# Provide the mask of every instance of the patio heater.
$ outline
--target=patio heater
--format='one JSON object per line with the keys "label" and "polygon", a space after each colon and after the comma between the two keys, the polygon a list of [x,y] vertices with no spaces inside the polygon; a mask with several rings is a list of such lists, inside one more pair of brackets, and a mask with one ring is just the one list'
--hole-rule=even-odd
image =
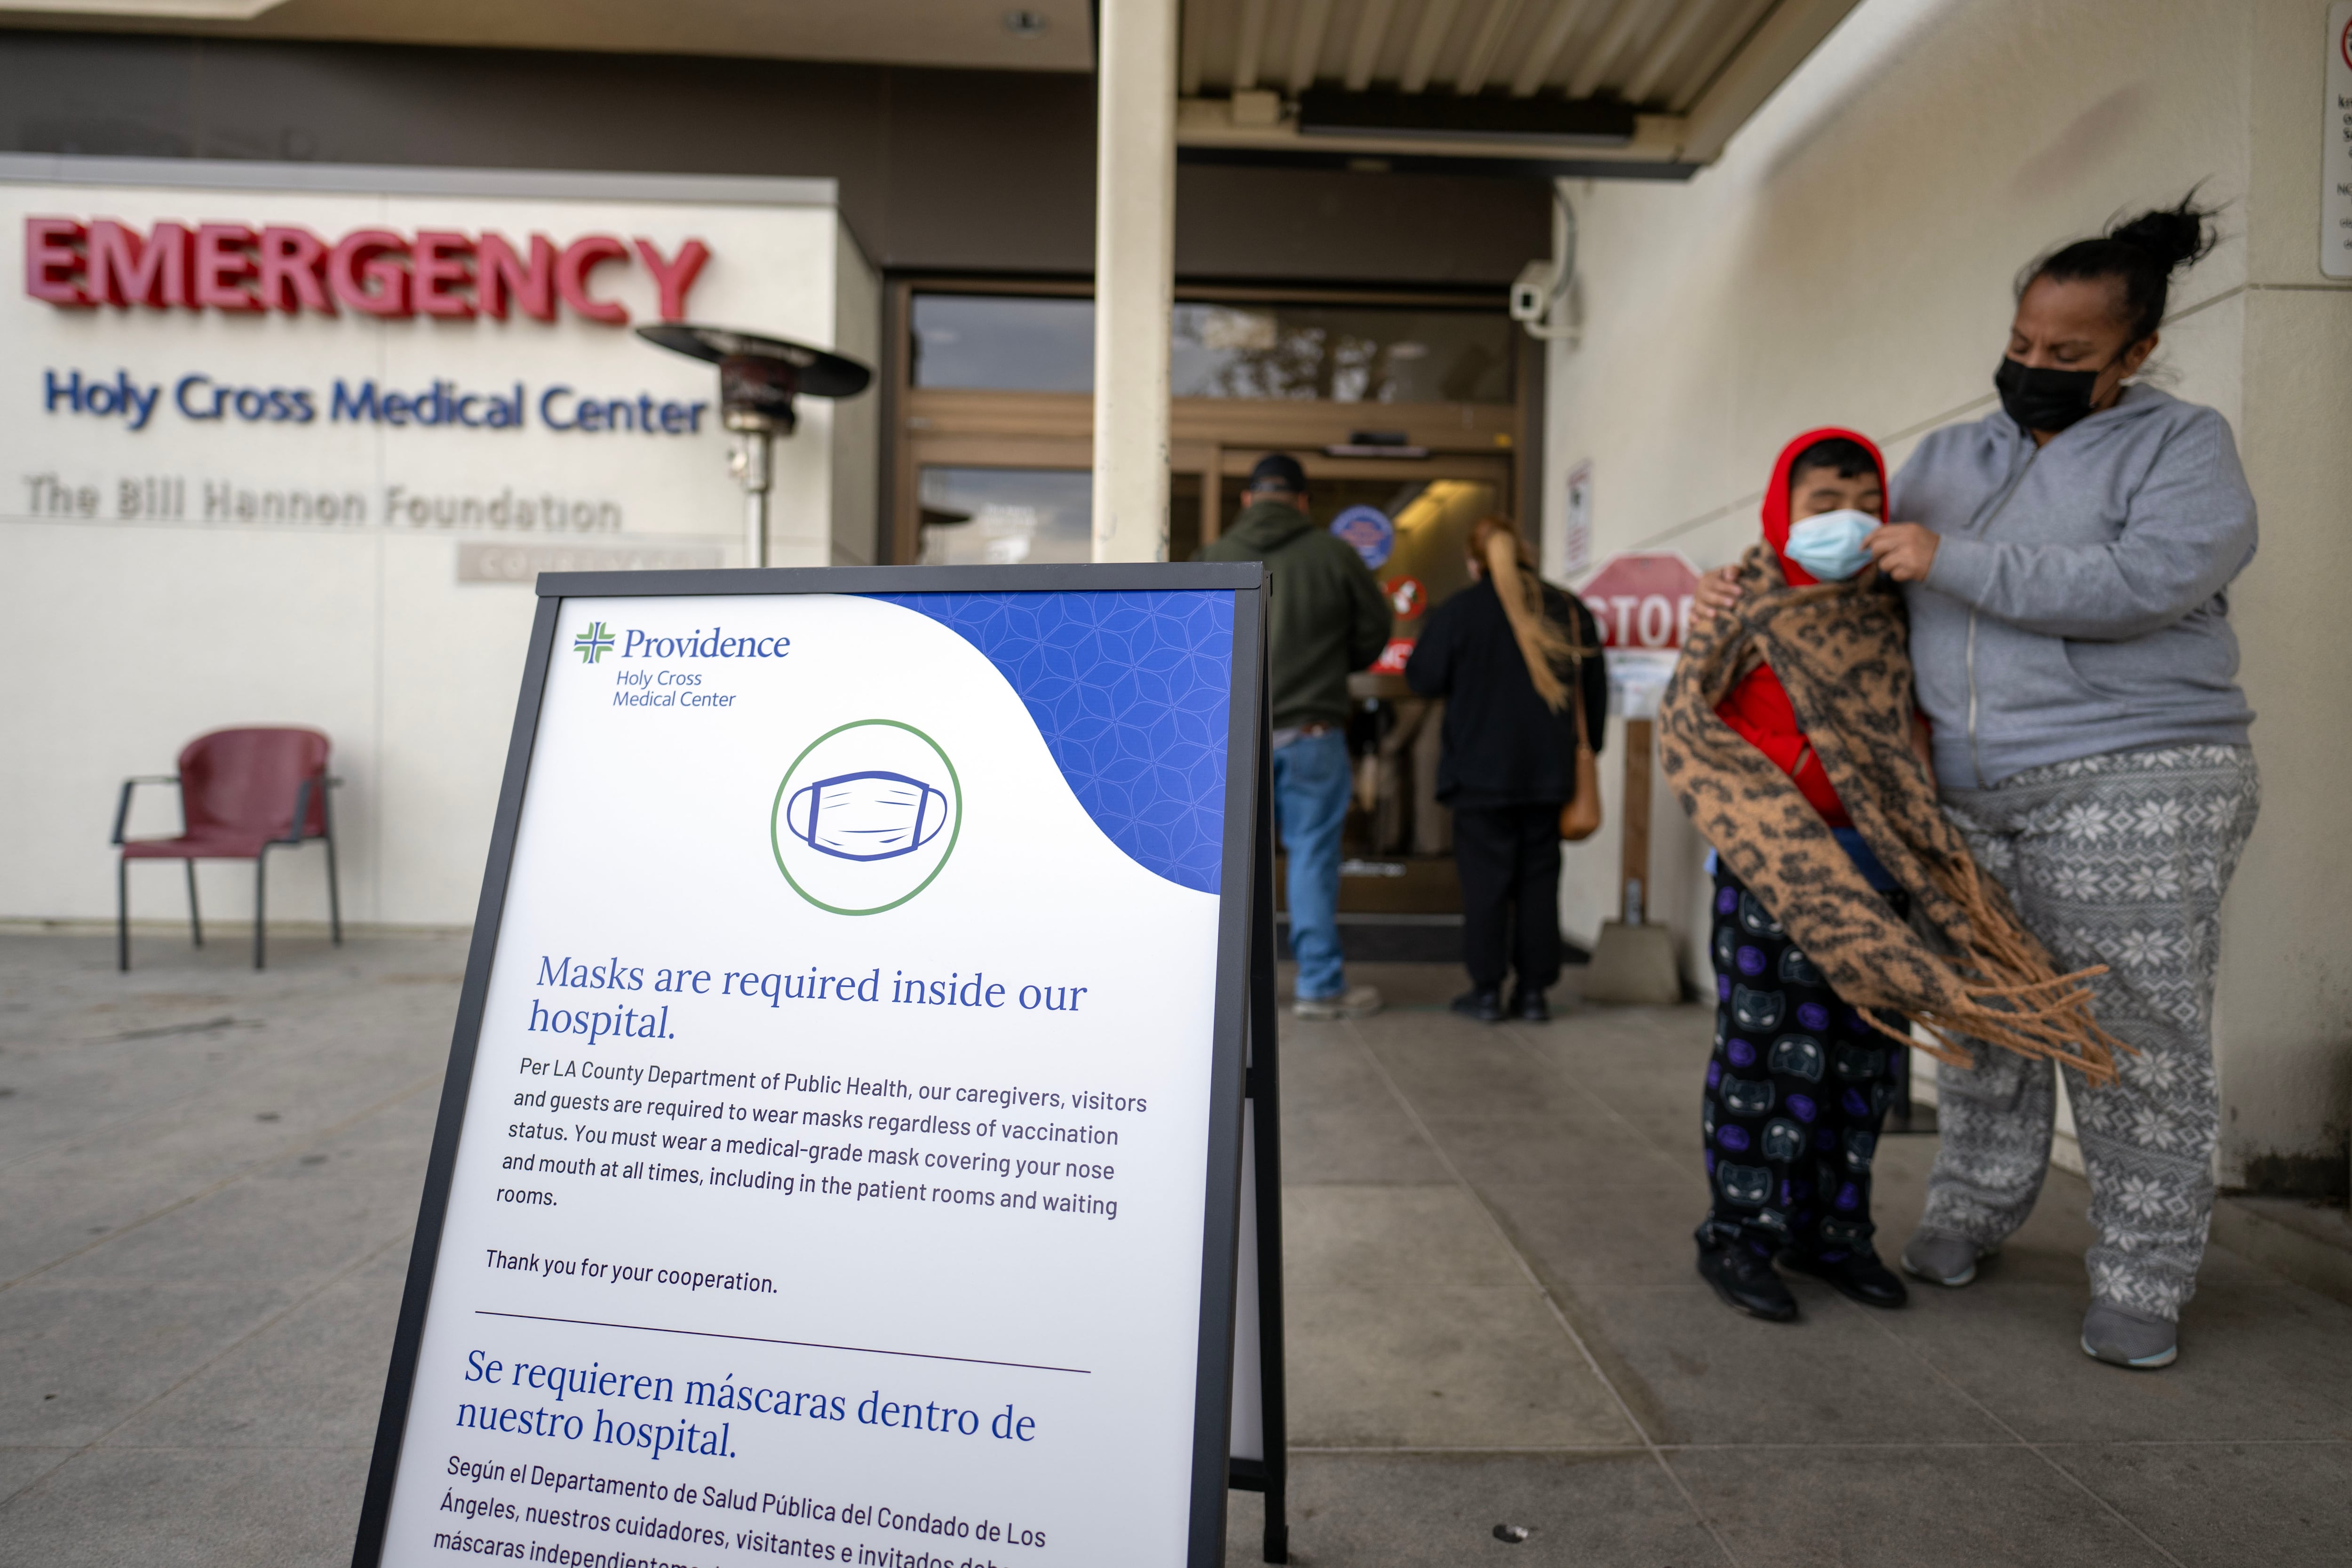
{"label": "patio heater", "polygon": [[638,327],[637,335],[659,347],[719,365],[722,423],[732,437],[729,467],[746,492],[746,565],[766,567],[768,500],[772,481],[773,437],[793,435],[796,426],[795,395],[844,398],[864,392],[873,379],[870,368],[852,359],[800,343],[721,328],[679,323]]}

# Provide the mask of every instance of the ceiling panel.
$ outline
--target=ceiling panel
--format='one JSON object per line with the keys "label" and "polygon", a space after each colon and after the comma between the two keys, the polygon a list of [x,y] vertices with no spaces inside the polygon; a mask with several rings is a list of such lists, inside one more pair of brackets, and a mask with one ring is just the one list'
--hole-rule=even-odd
{"label": "ceiling panel", "polygon": [[[1183,146],[1315,160],[1340,154],[1539,157],[1530,142],[1603,158],[1680,168],[1705,162],[1858,0],[1181,0],[1179,140]],[[724,56],[956,68],[1081,72],[1092,69],[1091,0],[0,0],[0,24],[251,37]],[[1387,110],[1368,116],[1359,93],[1386,98]],[[1404,126],[1394,134],[1331,127]],[[1300,97],[1313,113],[1302,128]]]}
{"label": "ceiling panel", "polygon": [[[227,37],[727,56],[960,68],[1087,71],[1093,68],[1088,0],[288,0],[266,5],[245,0],[42,0],[34,7],[0,5],[0,23],[130,29]],[[1043,28],[1033,33],[1008,26],[1008,15],[1017,11],[1041,18]],[[210,20],[230,11],[259,11],[248,20]]]}

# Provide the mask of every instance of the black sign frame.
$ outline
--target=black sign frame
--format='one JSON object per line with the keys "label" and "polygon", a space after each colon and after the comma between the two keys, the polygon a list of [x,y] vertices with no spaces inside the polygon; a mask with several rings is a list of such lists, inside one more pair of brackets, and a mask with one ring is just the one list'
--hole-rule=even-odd
{"label": "black sign frame", "polygon": [[[1258,913],[1270,900],[1265,692],[1266,573],[1261,563],[1173,564],[734,569],[542,574],[499,800],[352,1556],[353,1568],[380,1568],[472,1081],[530,764],[564,602],[572,598],[839,595],[952,593],[1225,592],[1234,595],[1234,625],[1214,997],[1189,1518],[1187,1568],[1215,1568],[1225,1561],[1242,1141],[1255,990],[1271,1001],[1271,927]],[[1276,1477],[1282,1472],[1278,1268],[1272,1321],[1261,1323],[1275,1348],[1265,1451]],[[1279,1479],[1268,1489],[1268,1561],[1279,1561],[1275,1533]],[[1261,1163],[1257,1215],[1278,1214],[1278,1187],[1267,1202],[1267,1170]],[[1258,1146],[1262,1163],[1273,1149],[1270,1138]],[[1257,1033],[1272,1041],[1270,1016]]]}

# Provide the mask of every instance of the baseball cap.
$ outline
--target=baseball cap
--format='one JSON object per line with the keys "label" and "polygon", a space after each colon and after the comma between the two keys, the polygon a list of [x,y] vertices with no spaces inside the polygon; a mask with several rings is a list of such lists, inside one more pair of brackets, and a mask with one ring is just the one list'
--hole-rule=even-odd
{"label": "baseball cap", "polygon": [[1303,468],[1297,459],[1286,454],[1275,453],[1261,458],[1252,469],[1246,488],[1253,490],[1280,489],[1294,494],[1303,494],[1307,487]]}

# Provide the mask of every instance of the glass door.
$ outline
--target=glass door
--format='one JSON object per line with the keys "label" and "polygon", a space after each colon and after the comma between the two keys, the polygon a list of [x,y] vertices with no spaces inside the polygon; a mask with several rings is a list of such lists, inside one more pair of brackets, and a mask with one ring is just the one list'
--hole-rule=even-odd
{"label": "glass door", "polygon": [[[1449,816],[1433,797],[1441,706],[1412,698],[1398,672],[1428,612],[1468,582],[1464,541],[1476,517],[1521,506],[1523,457],[1530,438],[1532,362],[1501,300],[1367,291],[1184,289],[1171,320],[1169,560],[1184,561],[1233,523],[1250,468],[1269,451],[1289,452],[1307,468],[1313,520],[1361,545],[1392,606],[1390,647],[1381,664],[1352,678],[1349,740],[1359,786],[1346,828],[1341,910],[1360,920],[1409,920],[1459,915]],[[1053,282],[941,281],[893,287],[890,559],[943,564],[1083,562],[1091,557],[1092,301],[1082,289]]]}
{"label": "glass door", "polygon": [[1091,559],[1091,470],[929,466],[919,469],[920,564],[945,565],[1086,563]]}

